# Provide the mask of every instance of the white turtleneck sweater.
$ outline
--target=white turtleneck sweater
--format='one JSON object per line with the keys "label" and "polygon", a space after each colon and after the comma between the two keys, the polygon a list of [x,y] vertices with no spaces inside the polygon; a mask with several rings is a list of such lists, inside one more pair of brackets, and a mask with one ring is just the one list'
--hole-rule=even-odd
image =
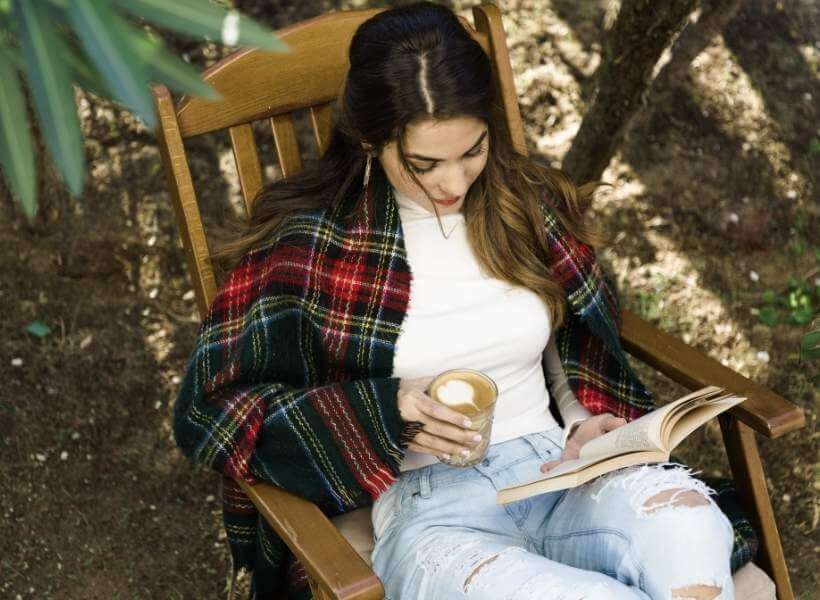
{"label": "white turtleneck sweater", "polygon": [[[487,276],[482,272],[469,244],[463,213],[441,215],[441,221],[448,238],[443,237],[435,214],[394,189],[404,233],[407,258],[412,276],[409,305],[398,340],[394,361],[393,376],[401,378],[430,377],[452,368],[468,368],[483,371],[495,381],[499,391],[492,428],[490,445],[558,426],[549,409],[551,397],[555,398],[567,432],[571,424],[591,415],[577,400],[568,385],[557,351],[550,313],[539,297],[530,290]],[[403,472],[439,462],[434,455],[408,450],[400,467]],[[542,358],[546,367],[550,390],[545,383]]]}

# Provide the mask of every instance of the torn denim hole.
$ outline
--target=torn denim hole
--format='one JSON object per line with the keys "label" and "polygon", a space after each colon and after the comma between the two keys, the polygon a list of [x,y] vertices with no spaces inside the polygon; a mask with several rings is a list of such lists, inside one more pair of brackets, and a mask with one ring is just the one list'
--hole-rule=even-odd
{"label": "torn denim hole", "polygon": [[[416,557],[421,569],[424,573],[421,591],[425,590],[430,584],[430,576],[446,569],[464,581],[480,563],[491,557],[498,552],[481,552],[480,547],[484,544],[484,540],[478,539],[473,535],[457,534],[449,535],[438,533],[429,536],[419,544],[416,553]],[[453,568],[452,564],[460,555],[466,555],[465,559],[461,561],[458,567]]]}
{"label": "torn denim hole", "polygon": [[429,577],[446,569],[457,580],[462,582],[462,589],[465,595],[484,589],[490,583],[497,582],[498,573],[506,572],[504,568],[499,569],[496,563],[515,562],[515,558],[510,558],[510,554],[526,552],[524,548],[513,546],[500,549],[484,547],[487,541],[472,535],[460,534],[440,535],[433,534],[420,543],[416,553],[417,561],[424,574],[420,589],[420,597],[425,597],[423,592],[431,585],[435,585],[435,578]]}
{"label": "torn denim hole", "polygon": [[609,593],[605,584],[595,583],[590,586],[586,586],[577,582],[564,580],[552,573],[541,573],[530,579],[506,596],[503,600],[540,600],[544,597],[545,591],[549,590],[550,600],[609,600],[613,597]]}
{"label": "torn denim hole", "polygon": [[[671,600],[703,600],[707,598],[710,600],[724,600],[728,598],[734,598],[734,588],[730,573],[719,580],[711,579],[705,582],[700,581],[685,583],[678,585],[671,585],[668,598]],[[677,590],[684,590],[693,586],[707,586],[716,588],[719,590],[717,595],[713,596],[693,595],[680,595],[674,592]],[[730,590],[729,594],[726,590]]]}
{"label": "torn denim hole", "polygon": [[510,546],[498,552],[491,552],[489,558],[482,556],[483,560],[477,561],[471,559],[469,567],[469,576],[464,580],[463,589],[465,595],[486,589],[490,583],[498,583],[499,573],[504,574],[507,570],[504,565],[505,561],[515,563],[515,558],[509,555],[526,552],[523,548],[516,546]]}
{"label": "torn denim hole", "polygon": [[[629,501],[631,507],[641,518],[650,518],[662,508],[667,507],[695,508],[700,505],[691,506],[674,504],[679,495],[691,490],[698,492],[709,501],[709,504],[716,506],[710,496],[718,493],[698,479],[694,478],[692,470],[677,463],[667,462],[653,465],[643,465],[623,471],[616,471],[602,476],[599,481],[604,485],[589,497],[599,503],[603,494],[610,486],[632,491]],[[668,500],[646,505],[647,500],[662,492],[674,488],[678,488]],[[674,468],[663,468],[670,465]]]}
{"label": "torn denim hole", "polygon": [[[715,586],[703,586],[699,584],[692,586],[686,586],[682,588],[676,588],[671,592],[673,600],[715,600],[721,595],[722,589]],[[703,588],[693,593],[692,588]]]}

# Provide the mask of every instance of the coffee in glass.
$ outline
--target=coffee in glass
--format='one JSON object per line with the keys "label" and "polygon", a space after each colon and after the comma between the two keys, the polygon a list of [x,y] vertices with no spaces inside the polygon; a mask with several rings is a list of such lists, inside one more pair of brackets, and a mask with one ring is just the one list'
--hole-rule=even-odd
{"label": "coffee in glass", "polygon": [[471,428],[482,436],[482,440],[465,456],[458,454],[446,459],[440,458],[441,461],[452,466],[467,467],[475,465],[483,459],[489,446],[494,410],[498,394],[497,386],[493,380],[481,371],[470,369],[451,369],[440,374],[430,383],[427,392],[433,399],[464,415],[472,421]]}

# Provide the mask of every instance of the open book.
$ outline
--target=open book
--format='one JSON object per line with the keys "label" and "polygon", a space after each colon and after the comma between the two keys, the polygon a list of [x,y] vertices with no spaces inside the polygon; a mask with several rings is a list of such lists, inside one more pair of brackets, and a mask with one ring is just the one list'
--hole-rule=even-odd
{"label": "open book", "polygon": [[729,393],[723,388],[708,386],[691,393],[586,443],[581,448],[578,458],[561,463],[549,472],[529,481],[501,489],[497,494],[497,504],[505,504],[539,494],[577,486],[606,473],[628,466],[668,461],[671,451],[699,426],[746,399]]}

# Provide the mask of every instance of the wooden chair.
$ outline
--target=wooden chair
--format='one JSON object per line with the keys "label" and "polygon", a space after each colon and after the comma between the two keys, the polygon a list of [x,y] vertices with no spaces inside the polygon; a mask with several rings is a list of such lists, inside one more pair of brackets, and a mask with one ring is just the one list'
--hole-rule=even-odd
{"label": "wooden chair", "polygon": [[[315,142],[320,154],[326,147],[331,129],[332,105],[341,89],[348,66],[347,49],[356,27],[382,9],[336,12],[287,27],[277,34],[293,48],[289,54],[274,54],[245,49],[232,54],[203,73],[204,78],[223,95],[222,101],[212,102],[197,98],[183,98],[176,104],[165,86],[155,86],[153,91],[160,124],[157,136],[200,313],[204,315],[217,289],[184,143],[186,139],[223,129],[228,129],[246,207],[264,184],[258,153],[250,122],[269,120],[283,177],[287,177],[301,169],[301,161],[292,111],[308,109]],[[734,575],[739,598],[772,598],[774,585],[781,600],[794,598],[753,432],[775,439],[804,425],[803,412],[788,401],[624,310],[621,340],[626,351],[690,390],[709,385],[722,386],[749,399],[719,418],[734,482],[745,510],[762,539],[756,562],[763,571],[750,563]],[[373,541],[368,507],[335,518],[332,522],[313,504],[272,485],[243,486],[259,510],[305,566],[315,598],[383,598],[383,586],[368,565]],[[517,150],[526,154],[525,140],[500,12],[495,5],[487,4],[473,8],[474,28],[464,19],[463,23],[492,59],[497,83],[502,94],[509,134]]]}

